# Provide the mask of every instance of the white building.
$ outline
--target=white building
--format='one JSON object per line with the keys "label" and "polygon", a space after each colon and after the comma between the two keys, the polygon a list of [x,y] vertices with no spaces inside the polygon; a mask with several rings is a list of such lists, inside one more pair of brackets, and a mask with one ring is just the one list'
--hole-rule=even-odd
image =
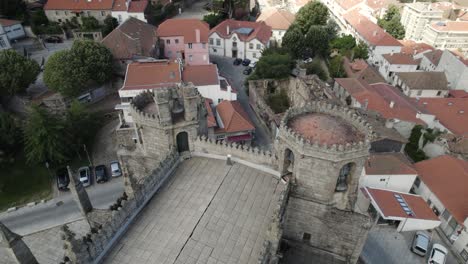
{"label": "white building", "polygon": [[287,30],[294,21],[296,17],[292,13],[286,10],[274,8],[271,8],[262,10],[260,15],[256,21],[261,22],[262,21],[272,28],[272,40],[279,46],[281,46],[282,38]]}
{"label": "white building", "polygon": [[222,56],[234,58],[249,59],[254,62],[258,61],[264,48],[269,47],[269,42],[272,35],[272,29],[263,22],[258,22],[238,21],[229,19],[222,22],[211,30],[209,36],[209,53],[212,55]]}
{"label": "white building", "polygon": [[452,243],[451,250],[468,262],[468,233],[466,228],[468,225],[468,209],[467,205],[468,189],[468,165],[467,161],[444,155],[432,159],[419,162],[414,165],[419,175],[414,185],[414,191],[421,196],[439,217],[441,224],[439,228],[442,232]]}
{"label": "white building", "polygon": [[122,0],[115,0],[111,15],[118,20],[119,24],[125,21],[130,17],[136,18],[144,22],[147,22],[145,15],[145,11],[148,5],[148,1],[142,1]]}
{"label": "white building", "polygon": [[365,165],[360,178],[360,187],[368,187],[408,193],[411,189],[416,178],[417,173],[412,164],[403,153],[375,153],[370,156]]}
{"label": "white building", "polygon": [[392,84],[398,88],[403,91],[404,94],[410,97],[427,98],[443,98],[448,96],[449,90],[448,83],[445,74],[442,72],[429,72],[421,71],[419,72],[400,72],[395,74],[392,79]]}
{"label": "white building", "polygon": [[0,23],[0,50],[2,50],[11,48],[11,46],[6,33],[2,25]]}
{"label": "white building", "polygon": [[468,91],[468,59],[462,58],[461,56],[457,55],[450,51],[444,50],[440,57],[440,58],[435,70],[444,72],[447,78],[449,85],[451,89]]}
{"label": "white building", "polygon": [[401,17],[401,22],[405,30],[405,39],[409,39],[417,41],[421,41],[422,39],[423,32],[426,26],[427,25],[432,23],[443,19],[446,12],[444,7],[448,6],[452,7],[452,4],[447,2],[440,2],[436,4],[428,2],[415,2],[413,3],[408,3],[404,6]]}
{"label": "white building", "polygon": [[427,24],[422,34],[422,42],[426,43],[438,49],[459,49],[463,51],[468,51],[468,21],[441,21],[439,22],[434,22],[430,24]]}
{"label": "white building", "polygon": [[391,82],[395,75],[395,73],[402,72],[415,72],[419,70],[420,59],[414,59],[412,55],[400,53],[395,54],[391,53],[382,55],[382,59],[379,63],[379,73],[384,77],[387,82]]}
{"label": "white building", "polygon": [[26,34],[23,27],[21,23],[21,21],[12,20],[4,19],[0,19],[0,24],[3,28],[6,33],[7,36],[10,41],[26,37]]}

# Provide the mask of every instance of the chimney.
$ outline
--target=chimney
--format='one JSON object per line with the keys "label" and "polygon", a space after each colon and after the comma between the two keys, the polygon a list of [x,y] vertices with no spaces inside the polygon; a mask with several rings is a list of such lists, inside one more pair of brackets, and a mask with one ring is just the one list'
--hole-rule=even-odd
{"label": "chimney", "polygon": [[395,102],[394,101],[391,101],[389,105],[391,109],[392,107],[393,109]]}
{"label": "chimney", "polygon": [[196,43],[200,43],[200,30],[199,29],[195,29],[196,41]]}
{"label": "chimney", "polygon": [[374,30],[373,32],[373,36],[377,36],[377,30]]}
{"label": "chimney", "polygon": [[228,24],[227,26],[227,30],[226,28],[227,34],[228,36],[230,33],[230,28]]}
{"label": "chimney", "polygon": [[367,110],[368,106],[368,99],[366,99],[365,98],[364,103],[362,108],[365,110]]}
{"label": "chimney", "polygon": [[130,5],[130,1],[132,0],[126,0],[125,2],[127,10],[128,10],[128,9]]}

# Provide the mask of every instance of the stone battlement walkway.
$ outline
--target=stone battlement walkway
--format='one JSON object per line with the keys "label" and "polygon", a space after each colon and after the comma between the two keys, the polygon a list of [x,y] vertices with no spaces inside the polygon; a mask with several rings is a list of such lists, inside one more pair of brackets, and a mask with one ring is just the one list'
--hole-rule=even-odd
{"label": "stone battlement walkway", "polygon": [[203,158],[193,158],[182,163],[177,169],[170,182],[149,203],[123,237],[117,244],[104,262],[121,264],[130,263],[186,264],[191,263],[257,263],[274,208],[281,192],[286,187],[273,176],[239,164],[227,166],[225,161]]}

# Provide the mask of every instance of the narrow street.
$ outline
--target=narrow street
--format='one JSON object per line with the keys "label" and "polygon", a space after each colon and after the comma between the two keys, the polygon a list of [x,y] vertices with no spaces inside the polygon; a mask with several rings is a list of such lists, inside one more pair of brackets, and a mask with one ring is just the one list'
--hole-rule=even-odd
{"label": "narrow street", "polygon": [[237,98],[240,103],[249,116],[253,123],[256,129],[255,136],[254,145],[262,149],[271,149],[272,141],[268,131],[267,130],[258,119],[255,113],[251,107],[249,103],[249,99],[245,91],[248,87],[244,87],[244,82],[247,76],[242,73],[245,67],[241,65],[237,66],[233,66],[233,59],[224,57],[210,56],[210,61],[216,62],[218,66],[219,74],[224,77],[227,78],[233,88],[237,90]]}

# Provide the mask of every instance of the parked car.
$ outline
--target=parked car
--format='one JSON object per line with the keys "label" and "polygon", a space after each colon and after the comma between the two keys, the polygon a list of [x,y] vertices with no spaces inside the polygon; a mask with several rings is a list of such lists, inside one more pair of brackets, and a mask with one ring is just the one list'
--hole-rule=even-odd
{"label": "parked car", "polygon": [[433,246],[428,259],[428,264],[445,264],[447,253],[448,255],[448,252],[446,248],[440,244],[435,243]]}
{"label": "parked car", "polygon": [[429,248],[430,240],[430,235],[427,233],[423,231],[419,231],[414,235],[413,240],[411,247],[411,251],[416,254],[424,257],[426,254]]}
{"label": "parked car", "polygon": [[249,66],[249,65],[251,62],[251,60],[249,59],[245,59],[242,61],[242,65],[245,66]]}
{"label": "parked car", "polygon": [[89,167],[85,166],[87,167],[83,167],[79,168],[78,173],[81,181],[84,187],[87,187],[91,185],[91,173]]}
{"label": "parked car", "polygon": [[243,72],[244,75],[247,75],[251,74],[252,70],[252,68],[250,67],[246,67]]}
{"label": "parked car", "polygon": [[249,67],[254,68],[256,67],[257,62],[251,62],[249,66]]}
{"label": "parked car", "polygon": [[61,38],[57,36],[49,36],[51,37],[47,37],[45,40],[45,42],[50,43],[61,43],[63,42],[62,38]]}
{"label": "parked car", "polygon": [[96,182],[98,183],[102,183],[108,181],[108,175],[106,170],[106,166],[104,165],[99,165],[95,167],[95,172]]}
{"label": "parked car", "polygon": [[237,58],[233,61],[233,65],[236,65],[237,66],[241,64],[242,63],[242,59],[238,58]]}
{"label": "parked car", "polygon": [[70,181],[67,169],[65,168],[61,168],[56,171],[56,176],[57,186],[58,190],[65,191],[69,190],[68,186],[70,182]]}
{"label": "parked car", "polygon": [[110,163],[111,173],[112,177],[117,177],[122,175],[122,172],[118,161],[114,161]]}

